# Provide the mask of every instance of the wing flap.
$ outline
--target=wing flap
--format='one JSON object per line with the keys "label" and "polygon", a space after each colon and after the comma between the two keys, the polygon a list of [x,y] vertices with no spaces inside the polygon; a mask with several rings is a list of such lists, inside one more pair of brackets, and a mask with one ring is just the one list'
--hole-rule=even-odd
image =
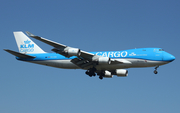
{"label": "wing flap", "polygon": [[36,58],[36,57],[28,55],[14,51],[8,49],[4,49],[4,50],[13,55],[21,58]]}
{"label": "wing flap", "polygon": [[88,60],[84,59],[75,58],[70,61],[79,67],[83,69],[88,67],[94,64],[92,63],[94,62],[89,62]]}

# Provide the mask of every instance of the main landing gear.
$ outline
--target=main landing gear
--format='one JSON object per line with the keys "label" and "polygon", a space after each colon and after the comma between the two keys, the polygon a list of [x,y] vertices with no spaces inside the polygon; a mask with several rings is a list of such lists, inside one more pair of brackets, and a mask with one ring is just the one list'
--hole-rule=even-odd
{"label": "main landing gear", "polygon": [[156,66],[154,72],[154,74],[157,74],[158,73],[157,68],[160,66]]}
{"label": "main landing gear", "polygon": [[[88,69],[85,73],[91,77],[93,76],[97,76],[96,75],[96,73],[94,73],[98,70],[94,67],[89,69]],[[101,79],[102,80],[105,75],[103,74],[105,73],[98,73],[97,75],[99,75],[99,79]]]}
{"label": "main landing gear", "polygon": [[99,80],[100,78],[102,80],[104,76],[104,74],[102,72],[99,76]]}
{"label": "main landing gear", "polygon": [[100,78],[102,81],[103,77],[104,76],[99,76],[99,80]]}
{"label": "main landing gear", "polygon": [[[85,73],[91,77],[94,76],[96,76],[95,70],[97,69],[91,68],[89,69],[85,72]],[[104,76],[104,74],[102,73],[96,75],[99,75],[99,79],[101,79],[102,80]]]}
{"label": "main landing gear", "polygon": [[105,75],[104,71],[100,72],[102,73],[98,73],[96,74],[100,77],[98,78],[102,80]]}
{"label": "main landing gear", "polygon": [[96,76],[95,72],[96,70],[97,69],[93,67],[93,68],[88,69],[85,73],[91,77],[94,76]]}

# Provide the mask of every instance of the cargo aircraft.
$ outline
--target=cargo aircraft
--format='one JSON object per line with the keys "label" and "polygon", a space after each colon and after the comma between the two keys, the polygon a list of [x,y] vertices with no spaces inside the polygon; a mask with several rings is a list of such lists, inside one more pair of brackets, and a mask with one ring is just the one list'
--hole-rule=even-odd
{"label": "cargo aircraft", "polygon": [[[115,75],[119,77],[126,77],[128,74],[128,70],[125,69],[129,68],[153,67],[155,67],[154,73],[157,74],[157,68],[162,65],[172,62],[175,58],[174,56],[164,51],[163,49],[159,48],[144,48],[134,49],[119,51],[107,51],[91,52],[87,52],[80,49],[64,45],[35,35],[29,32],[26,32],[28,36],[26,36],[23,32],[19,31],[17,32],[13,32],[15,37],[19,52],[14,51],[7,49],[3,49],[6,51],[15,56],[17,60],[34,63],[58,68],[69,69],[81,69],[86,70],[86,74],[90,76],[90,77],[98,75],[100,80],[101,79],[105,78],[103,77],[112,78],[114,74]],[[44,51],[29,38],[30,37],[31,37],[43,42],[49,45],[55,47],[51,50],[56,53],[48,53]]]}

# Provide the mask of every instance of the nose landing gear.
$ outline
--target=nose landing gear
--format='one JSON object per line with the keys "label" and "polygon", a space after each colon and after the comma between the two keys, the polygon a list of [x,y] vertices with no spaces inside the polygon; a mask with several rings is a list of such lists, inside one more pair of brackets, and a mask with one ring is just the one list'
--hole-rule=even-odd
{"label": "nose landing gear", "polygon": [[159,72],[156,70],[154,70],[154,74],[157,74]]}
{"label": "nose landing gear", "polygon": [[160,66],[156,66],[154,72],[154,74],[157,74],[158,73],[157,68]]}

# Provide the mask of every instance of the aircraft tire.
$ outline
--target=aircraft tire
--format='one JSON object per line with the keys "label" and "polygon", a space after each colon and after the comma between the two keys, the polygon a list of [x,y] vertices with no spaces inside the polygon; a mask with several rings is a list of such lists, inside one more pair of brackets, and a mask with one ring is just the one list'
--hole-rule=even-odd
{"label": "aircraft tire", "polygon": [[88,75],[89,75],[89,72],[88,71],[84,72]]}
{"label": "aircraft tire", "polygon": [[102,81],[103,77],[104,76],[99,76],[99,80],[100,78]]}
{"label": "aircraft tire", "polygon": [[157,74],[159,72],[156,70],[155,69],[154,74]]}

